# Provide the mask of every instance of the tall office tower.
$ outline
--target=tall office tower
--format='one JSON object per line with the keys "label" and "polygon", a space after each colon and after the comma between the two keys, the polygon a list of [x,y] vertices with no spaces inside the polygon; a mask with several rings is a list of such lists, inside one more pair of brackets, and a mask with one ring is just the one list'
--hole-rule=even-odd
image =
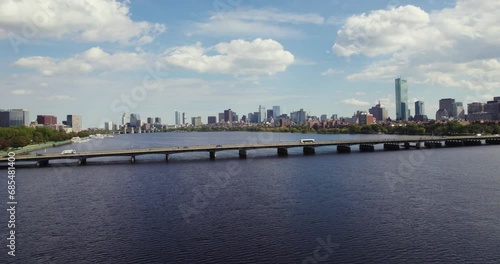
{"label": "tall office tower", "polygon": [[468,105],[467,110],[469,115],[471,114],[484,112],[484,105],[486,104],[479,102],[474,102],[469,104]]}
{"label": "tall office tower", "polygon": [[130,126],[133,127],[139,127],[141,126],[141,122],[140,115],[138,114],[131,114],[130,117]]}
{"label": "tall office tower", "polygon": [[156,124],[160,125],[161,123],[161,118],[159,117],[155,117],[155,124]]}
{"label": "tall office tower", "polygon": [[267,118],[269,119],[270,118],[274,118],[275,116],[274,115],[274,111],[272,109],[268,109],[267,112]]}
{"label": "tall office tower", "polygon": [[219,113],[218,116],[219,123],[221,123],[225,122],[225,120],[224,113]]}
{"label": "tall office tower", "polygon": [[216,116],[208,116],[207,119],[207,124],[215,124],[216,122]]}
{"label": "tall office tower", "polygon": [[[440,99],[439,102],[439,110],[446,110],[446,114],[447,113],[446,117],[456,117],[456,110],[455,99],[450,98],[446,98],[444,99]],[[444,113],[444,111],[441,111],[441,113]]]}
{"label": "tall office tower", "polygon": [[183,112],[182,115],[182,124],[184,125],[188,123],[186,123],[187,119],[187,115],[186,112]]}
{"label": "tall office tower", "polygon": [[122,125],[128,125],[126,124],[130,123],[130,114],[129,112],[125,112],[122,117]]}
{"label": "tall office tower", "polygon": [[82,130],[82,119],[81,115],[67,115],[67,125],[71,127],[73,132],[78,132]]}
{"label": "tall office tower", "polygon": [[395,81],[396,104],[396,120],[408,121],[408,87],[407,80],[402,79],[398,77]]}
{"label": "tall office tower", "polygon": [[147,119],[147,123],[150,124],[154,124],[154,120],[153,122],[154,119],[152,117],[148,117]]}
{"label": "tall office tower", "polygon": [[416,101],[415,104],[415,116],[424,115],[425,115],[424,106],[424,102],[422,101]]}
{"label": "tall office tower", "polygon": [[177,111],[176,109],[175,114],[175,125],[180,125],[182,121],[181,120],[181,115],[180,111]]}
{"label": "tall office tower", "polygon": [[109,130],[113,130],[113,123],[111,122],[105,122],[104,125],[104,130],[111,131]]}
{"label": "tall office tower", "polygon": [[454,118],[461,119],[465,119],[465,113],[464,109],[463,104],[462,102],[455,102],[455,104],[453,106],[454,114]]}
{"label": "tall office tower", "polygon": [[192,125],[196,127],[198,127],[202,125],[202,118],[200,117],[192,117],[191,120]]}
{"label": "tall office tower", "polygon": [[280,117],[281,113],[280,106],[273,106],[273,117]]}
{"label": "tall office tower", "polygon": [[233,114],[231,109],[227,109],[229,110],[224,110],[224,120],[225,122],[229,122],[229,123],[233,122]]}
{"label": "tall office tower", "polygon": [[261,123],[263,122],[267,119],[266,114],[265,106],[259,105],[258,118],[257,123]]}
{"label": "tall office tower", "polygon": [[377,122],[381,122],[387,120],[388,116],[388,113],[386,108],[381,106],[380,101],[379,103],[370,109],[369,108],[369,113],[373,115]]}
{"label": "tall office tower", "polygon": [[24,109],[13,109],[9,110],[0,110],[0,127],[19,126],[29,126],[30,122],[29,117],[29,111],[28,111]]}

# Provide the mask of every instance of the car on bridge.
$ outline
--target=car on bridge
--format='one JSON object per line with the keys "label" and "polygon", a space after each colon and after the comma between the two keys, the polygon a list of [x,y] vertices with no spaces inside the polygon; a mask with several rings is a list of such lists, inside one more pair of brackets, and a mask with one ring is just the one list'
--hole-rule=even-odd
{"label": "car on bridge", "polygon": [[68,150],[64,150],[60,153],[63,155],[72,154],[76,154],[76,150],[70,149]]}

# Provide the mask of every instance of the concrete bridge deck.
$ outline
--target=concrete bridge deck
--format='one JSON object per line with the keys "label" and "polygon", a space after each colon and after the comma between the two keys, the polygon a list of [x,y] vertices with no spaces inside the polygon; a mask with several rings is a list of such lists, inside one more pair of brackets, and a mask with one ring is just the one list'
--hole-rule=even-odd
{"label": "concrete bridge deck", "polygon": [[[41,156],[33,155],[19,155],[15,157],[16,161],[36,161],[38,166],[44,166],[48,165],[49,160],[68,159],[77,159],[79,164],[85,164],[88,158],[116,156],[130,156],[133,163],[136,156],[154,154],[161,154],[166,155],[167,161],[169,155],[178,153],[197,152],[210,152],[210,159],[215,159],[216,152],[230,150],[239,150],[239,154],[240,158],[246,158],[246,150],[276,148],[279,156],[286,156],[288,153],[288,148],[304,147],[304,154],[314,154],[314,147],[331,146],[337,146],[338,153],[349,153],[352,145],[360,145],[360,151],[374,151],[373,145],[384,144],[384,150],[398,150],[402,147],[407,150],[412,147],[416,148],[425,147],[429,148],[445,146],[449,147],[458,146],[481,145],[482,140],[489,144],[500,144],[500,136],[485,136],[481,137],[473,136],[441,137],[431,137],[403,137],[390,139],[350,140],[344,140],[320,141],[303,143],[299,142],[279,142],[252,144],[237,144],[194,146],[186,146],[159,148],[129,149],[125,150],[113,150],[86,152],[71,154],[45,154]],[[1,157],[0,162],[8,162],[7,157]]]}

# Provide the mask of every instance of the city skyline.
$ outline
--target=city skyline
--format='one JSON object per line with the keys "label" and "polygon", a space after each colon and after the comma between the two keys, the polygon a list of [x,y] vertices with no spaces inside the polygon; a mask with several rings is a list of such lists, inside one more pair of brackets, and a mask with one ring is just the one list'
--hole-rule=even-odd
{"label": "city skyline", "polygon": [[[139,113],[143,116],[160,116],[164,123],[175,123],[171,111],[177,109],[182,113],[187,112],[186,123],[194,116],[218,115],[214,108],[231,108],[242,115],[256,111],[255,106],[262,105],[269,109],[274,105],[282,105],[281,113],[288,113],[302,109],[314,115],[333,114],[348,116],[360,109],[368,109],[379,101],[387,108],[390,117],[396,117],[394,79],[400,75],[409,82],[408,105],[418,100],[426,102],[426,112],[431,117],[439,108],[438,99],[452,97],[459,102],[484,102],[500,93],[500,67],[498,45],[500,30],[485,30],[497,28],[500,22],[495,13],[500,3],[485,0],[429,1],[398,2],[390,1],[335,1],[316,3],[304,3],[300,1],[217,1],[199,2],[190,0],[176,3],[112,1],[67,3],[63,5],[53,2],[50,8],[42,2],[7,1],[0,4],[0,14],[10,19],[0,22],[0,55],[3,59],[0,65],[0,91],[3,95],[0,104],[3,109],[29,109],[32,113],[57,116],[60,120],[68,113],[76,112],[85,117],[84,127],[99,127],[105,122],[119,122],[120,115],[125,112]],[[27,20],[32,26],[33,34],[26,33]],[[32,20],[42,17],[48,20]]]}

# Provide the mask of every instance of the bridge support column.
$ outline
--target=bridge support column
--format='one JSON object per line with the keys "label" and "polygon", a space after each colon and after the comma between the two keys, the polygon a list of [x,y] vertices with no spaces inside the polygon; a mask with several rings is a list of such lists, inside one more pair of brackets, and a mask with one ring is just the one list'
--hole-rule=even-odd
{"label": "bridge support column", "polygon": [[39,167],[44,167],[48,166],[49,162],[49,160],[39,160],[38,162],[37,160],[36,166]]}
{"label": "bridge support column", "polygon": [[442,142],[438,141],[428,141],[424,143],[424,146],[428,148],[438,148],[442,147]]}
{"label": "bridge support column", "polygon": [[416,149],[421,149],[421,142],[417,142],[415,146]]}
{"label": "bridge support column", "polygon": [[169,154],[165,154],[165,161],[168,162],[169,160]]}
{"label": "bridge support column", "polygon": [[[467,139],[463,141],[464,145],[467,146],[476,146],[481,145],[481,140],[477,139],[478,140],[474,139]],[[488,141],[489,140],[486,140],[486,144],[489,144]],[[498,142],[500,143],[500,139]]]}
{"label": "bridge support column", "polygon": [[500,143],[500,139],[487,139],[485,140],[486,144],[495,145],[499,145]]}
{"label": "bridge support column", "polygon": [[279,147],[278,149],[277,147],[277,152],[278,156],[287,156],[288,154],[288,150],[287,148]]}
{"label": "bridge support column", "polygon": [[131,160],[130,158],[131,163],[135,163],[136,159],[135,156],[131,156]]}
{"label": "bridge support column", "polygon": [[384,150],[400,150],[400,147],[398,143],[385,143],[384,146]]}
{"label": "bridge support column", "polygon": [[78,160],[78,165],[85,165],[87,163],[86,158],[82,158]]}
{"label": "bridge support column", "polygon": [[445,142],[445,146],[450,147],[452,147],[463,146],[464,144],[462,140],[446,140]]}
{"label": "bridge support column", "polygon": [[214,150],[210,150],[212,151],[209,151],[210,160],[215,160],[216,158],[216,151]]}
{"label": "bridge support column", "polygon": [[315,154],[315,148],[311,146],[305,146],[304,148],[303,146],[303,151],[304,155],[310,155]]}
{"label": "bridge support column", "polygon": [[337,145],[337,152],[340,153],[350,153],[351,151],[351,146],[349,145]]}
{"label": "bridge support column", "polygon": [[244,159],[247,158],[247,150],[245,149],[240,149],[239,152],[239,157],[240,159]]}
{"label": "bridge support column", "polygon": [[405,142],[404,145],[404,149],[408,150],[409,148],[410,150],[410,143],[409,142]]}
{"label": "bridge support column", "polygon": [[374,145],[368,144],[360,144],[359,147],[360,152],[373,152],[374,150]]}

